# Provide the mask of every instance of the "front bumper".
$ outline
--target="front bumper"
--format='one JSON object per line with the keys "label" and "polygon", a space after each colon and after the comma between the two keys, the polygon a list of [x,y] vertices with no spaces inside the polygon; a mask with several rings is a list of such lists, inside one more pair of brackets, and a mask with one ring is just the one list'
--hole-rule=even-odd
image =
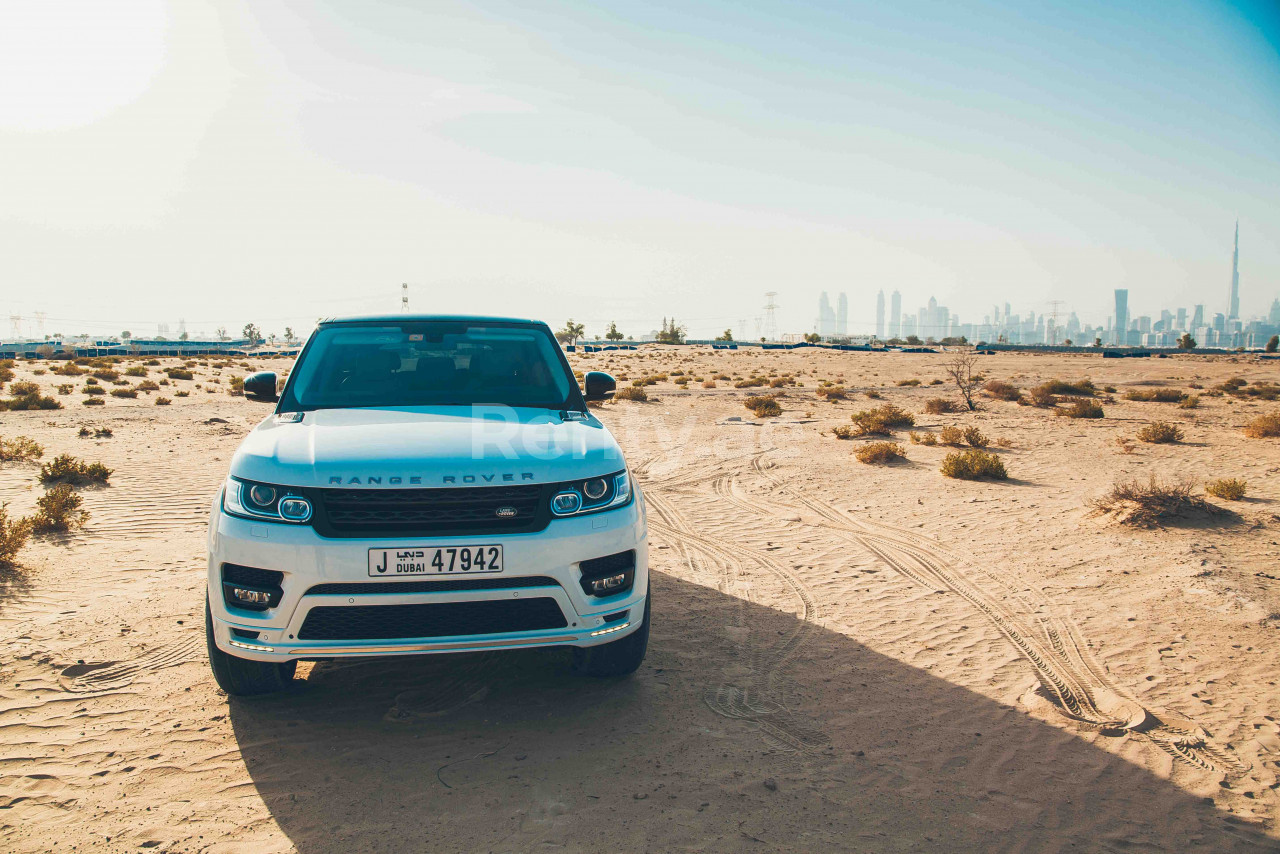
{"label": "front bumper", "polygon": [[[325,539],[306,525],[271,524],[233,517],[221,512],[221,495],[216,500],[210,518],[208,545],[208,590],[214,641],[220,650],[240,658],[276,662],[297,660],[497,650],[553,646],[588,647],[620,639],[640,628],[648,585],[648,545],[642,496],[626,507],[587,516],[555,519],[541,532],[500,536],[431,537],[406,539]],[[553,599],[567,623],[563,628],[441,637],[352,640],[302,640],[300,631],[312,609],[424,604],[498,602],[532,597]],[[502,544],[505,572],[487,578],[505,579],[543,577],[551,583],[513,588],[412,592],[397,591],[398,580],[368,577],[368,550],[372,548],[474,544]],[[226,563],[284,573],[279,604],[265,612],[229,606],[223,598],[221,567]],[[629,550],[635,550],[635,581],[629,590],[609,597],[589,597],[580,587],[578,562]],[[318,584],[377,584],[372,592],[309,594]]]}

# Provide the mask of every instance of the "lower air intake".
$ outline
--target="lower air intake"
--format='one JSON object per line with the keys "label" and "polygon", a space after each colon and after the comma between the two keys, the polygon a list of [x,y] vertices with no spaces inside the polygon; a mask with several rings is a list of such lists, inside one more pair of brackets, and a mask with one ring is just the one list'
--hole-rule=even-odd
{"label": "lower air intake", "polygon": [[467,602],[312,608],[299,633],[300,640],[381,640],[505,634],[563,628],[568,624],[554,598],[539,598]]}

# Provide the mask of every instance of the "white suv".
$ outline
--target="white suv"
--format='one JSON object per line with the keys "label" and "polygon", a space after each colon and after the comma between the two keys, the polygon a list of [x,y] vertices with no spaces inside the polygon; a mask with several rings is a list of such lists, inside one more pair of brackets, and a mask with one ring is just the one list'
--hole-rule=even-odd
{"label": "white suv", "polygon": [[284,688],[299,660],[571,646],[576,669],[595,676],[634,672],[646,654],[650,614],[644,501],[612,436],[587,408],[586,401],[611,395],[616,383],[607,373],[586,373],[583,394],[547,324],[528,320],[401,315],[323,321],[312,335],[278,396],[275,373],[258,373],[244,380],[245,396],[277,402],[275,410],[240,445],[212,511],[208,535],[207,645],[215,680],[229,695],[252,695]]}

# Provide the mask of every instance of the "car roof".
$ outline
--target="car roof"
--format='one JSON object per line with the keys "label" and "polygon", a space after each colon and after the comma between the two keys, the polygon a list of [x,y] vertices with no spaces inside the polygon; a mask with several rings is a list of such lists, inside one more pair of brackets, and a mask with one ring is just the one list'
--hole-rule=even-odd
{"label": "car roof", "polygon": [[332,317],[322,319],[318,325],[341,324],[391,323],[420,322],[455,322],[546,326],[544,321],[522,318],[479,315],[449,315],[398,313],[390,314]]}

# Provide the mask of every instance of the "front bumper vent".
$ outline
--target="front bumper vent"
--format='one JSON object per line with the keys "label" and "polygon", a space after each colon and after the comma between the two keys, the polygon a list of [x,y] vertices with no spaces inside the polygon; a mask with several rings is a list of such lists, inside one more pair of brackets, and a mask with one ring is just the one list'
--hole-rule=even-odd
{"label": "front bumper vent", "polygon": [[278,606],[283,595],[282,584],[284,576],[283,572],[225,563],[221,566],[223,599],[228,607],[254,611],[264,611]]}
{"label": "front bumper vent", "polygon": [[298,636],[300,640],[381,640],[506,634],[564,628],[568,623],[554,598],[538,598],[465,602],[333,607],[324,606],[311,608]]}

